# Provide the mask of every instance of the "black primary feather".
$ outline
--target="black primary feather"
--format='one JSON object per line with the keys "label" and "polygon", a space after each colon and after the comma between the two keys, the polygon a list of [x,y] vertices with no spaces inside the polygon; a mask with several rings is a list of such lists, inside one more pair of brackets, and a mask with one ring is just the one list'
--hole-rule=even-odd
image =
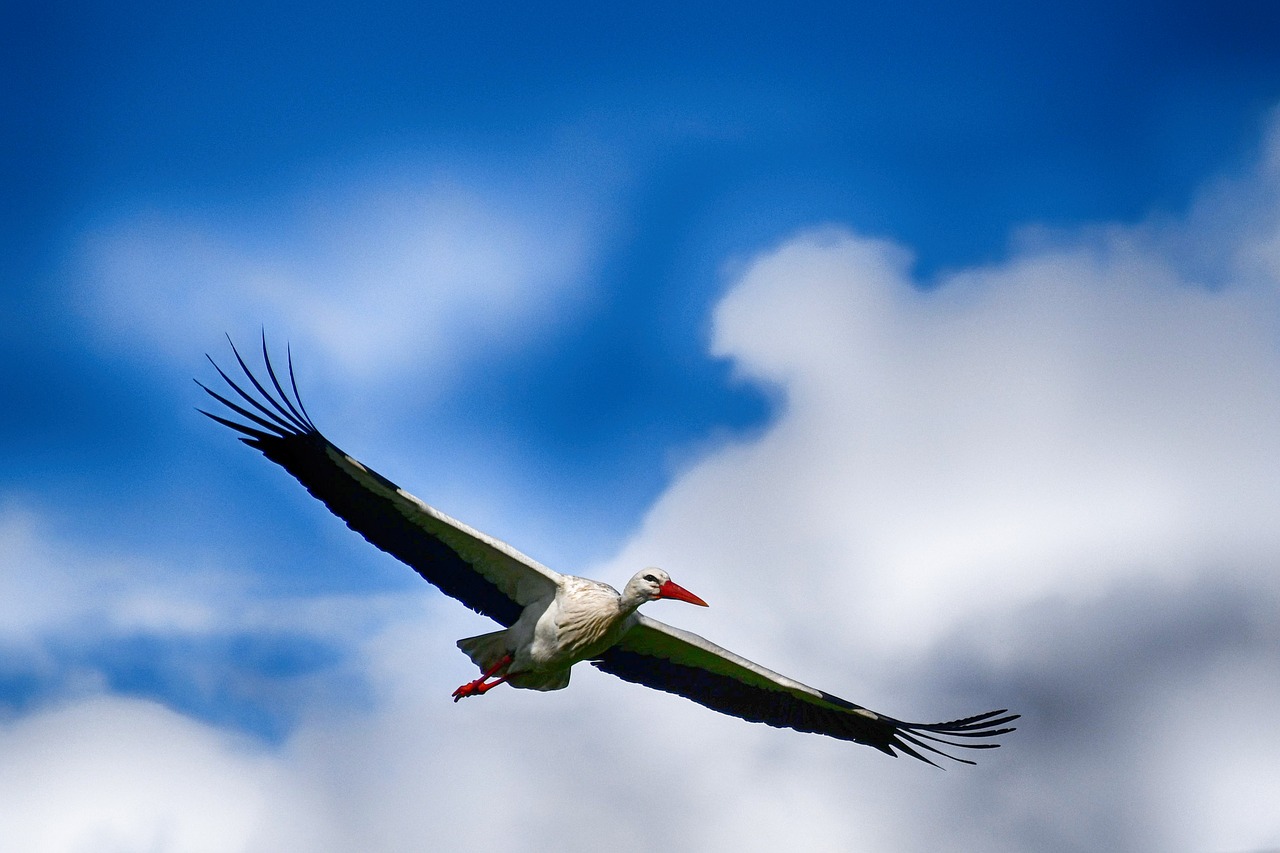
{"label": "black primary feather", "polygon": [[[211,397],[248,422],[244,423],[201,409],[201,413],[241,434],[241,440],[287,470],[314,496],[372,544],[410,566],[426,580],[470,608],[508,626],[517,620],[523,607],[471,567],[459,553],[438,538],[430,536],[401,513],[389,509],[386,497],[372,493],[335,461],[334,456],[350,458],[322,435],[309,417],[300,399],[290,353],[288,364],[290,394],[286,392],[271,363],[264,334],[262,347],[263,359],[273,394],[252,372],[232,342],[232,350],[241,369],[257,396],[243,388],[210,359],[219,375],[246,407],[196,381]],[[400,492],[398,485],[361,465],[361,470],[391,492]]]}

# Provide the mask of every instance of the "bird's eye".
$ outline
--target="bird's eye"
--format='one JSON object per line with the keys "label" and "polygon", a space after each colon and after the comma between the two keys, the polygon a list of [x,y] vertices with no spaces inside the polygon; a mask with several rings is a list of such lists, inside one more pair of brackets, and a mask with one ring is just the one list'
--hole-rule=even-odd
{"label": "bird's eye", "polygon": [[647,574],[642,578],[645,580],[654,583],[658,582],[657,578],[652,574]]}

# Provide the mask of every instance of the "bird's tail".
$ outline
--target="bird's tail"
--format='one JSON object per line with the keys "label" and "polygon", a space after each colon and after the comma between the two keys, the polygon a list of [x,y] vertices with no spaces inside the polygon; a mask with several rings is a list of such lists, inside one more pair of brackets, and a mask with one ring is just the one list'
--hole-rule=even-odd
{"label": "bird's tail", "polygon": [[505,655],[509,654],[511,650],[507,648],[506,630],[503,630],[468,638],[457,640],[457,646],[483,671],[488,671],[498,663]]}
{"label": "bird's tail", "polygon": [[[487,672],[507,655],[514,653],[507,647],[508,639],[504,630],[458,640],[457,645],[483,672]],[[570,668],[526,671],[513,673],[507,682],[514,688],[550,691],[562,689],[568,685],[570,678]]]}

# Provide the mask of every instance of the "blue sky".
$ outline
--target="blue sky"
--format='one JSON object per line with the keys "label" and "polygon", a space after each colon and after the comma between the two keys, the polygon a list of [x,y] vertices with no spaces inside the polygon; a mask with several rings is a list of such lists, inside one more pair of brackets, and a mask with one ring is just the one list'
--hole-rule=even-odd
{"label": "blue sky", "polygon": [[[25,849],[386,849],[492,820],[491,849],[542,849],[551,803],[576,795],[597,815],[559,849],[658,849],[691,838],[698,849],[767,849],[802,837],[815,849],[926,850],[960,837],[974,849],[1262,849],[1279,846],[1274,732],[1258,726],[1278,698],[1274,511],[1280,508],[1280,122],[1280,11],[1266,3],[750,7],[368,4],[360,10],[271,3],[262,8],[11,4],[0,13],[0,277],[0,440],[0,756],[0,814]],[[290,344],[311,415],[337,444],[428,501],[557,568],[620,583],[640,565],[659,564],[714,605],[707,613],[655,613],[785,672],[893,715],[931,720],[1009,704],[1026,715],[1024,728],[976,771],[936,775],[845,745],[721,719],[694,706],[582,672],[562,695],[503,691],[455,708],[447,694],[472,674],[452,641],[487,628],[345,529],[286,476],[194,411],[230,336],[251,348],[263,328],[277,351]],[[665,828],[637,819],[634,804],[659,785],[681,802]],[[662,754],[636,744],[656,726],[674,745]],[[1211,750],[1201,729],[1230,700]]]}

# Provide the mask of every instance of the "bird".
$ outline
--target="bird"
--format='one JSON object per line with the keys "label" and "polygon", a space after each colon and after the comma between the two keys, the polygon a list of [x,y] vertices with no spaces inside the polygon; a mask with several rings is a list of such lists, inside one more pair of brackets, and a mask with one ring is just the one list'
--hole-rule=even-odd
{"label": "bird", "polygon": [[1018,715],[1004,708],[942,723],[910,723],[886,716],[768,669],[688,631],[668,625],[639,612],[640,606],[665,598],[705,607],[707,602],[677,584],[660,568],[641,568],[619,592],[606,583],[556,572],[508,545],[437,510],[338,448],[315,427],[298,391],[291,350],[287,351],[288,391],[272,363],[262,331],[263,380],[252,371],[228,335],[228,342],[247,383],[234,381],[210,355],[205,355],[228,387],[221,394],[196,379],[198,385],[226,409],[220,414],[196,407],[199,412],[236,432],[240,440],[283,468],[352,529],[374,545],[405,563],[445,594],[502,625],[503,629],[460,640],[456,644],[480,670],[480,676],[453,691],[453,701],[480,695],[501,684],[544,692],[567,687],[573,665],[583,661],[626,681],[682,696],[716,711],[750,721],[867,745],[896,758],[899,752],[938,767],[935,756],[970,765],[977,763],[954,753],[958,749],[991,749],[1000,746],[991,739],[1012,732]]}

